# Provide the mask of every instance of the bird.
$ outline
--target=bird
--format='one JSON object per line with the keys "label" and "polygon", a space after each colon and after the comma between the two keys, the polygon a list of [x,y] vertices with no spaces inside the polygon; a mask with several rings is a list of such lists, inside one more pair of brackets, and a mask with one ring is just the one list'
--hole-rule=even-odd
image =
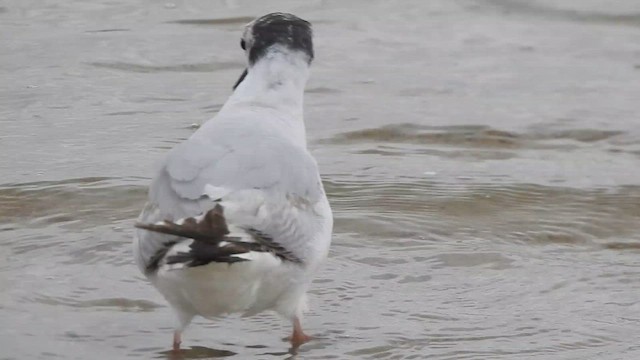
{"label": "bird", "polygon": [[180,351],[183,332],[196,315],[213,320],[229,314],[253,315],[266,311],[274,311],[292,323],[293,330],[289,340],[294,350],[312,338],[303,332],[302,317],[307,308],[306,294],[313,279],[329,252],[333,228],[333,214],[321,180],[317,162],[308,150],[303,115],[304,90],[314,56],[312,27],[309,22],[291,14],[277,12],[258,17],[245,26],[240,42],[247,64],[228,99],[216,115],[205,123],[187,139],[171,149],[161,161],[149,187],[148,199],[135,224],[133,255],[138,268],[164,297],[176,315],[173,350]]}

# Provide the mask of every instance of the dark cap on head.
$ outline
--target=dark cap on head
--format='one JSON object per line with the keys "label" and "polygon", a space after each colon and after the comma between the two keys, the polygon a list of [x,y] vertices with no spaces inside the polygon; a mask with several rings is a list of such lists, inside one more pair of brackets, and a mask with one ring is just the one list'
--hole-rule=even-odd
{"label": "dark cap on head", "polygon": [[271,13],[261,17],[248,24],[242,39],[241,44],[242,48],[248,50],[249,60],[249,64],[252,65],[266,54],[267,50],[274,45],[281,45],[292,50],[300,51],[308,56],[308,64],[312,61],[314,56],[312,40],[312,31],[310,23],[294,15],[285,13]]}

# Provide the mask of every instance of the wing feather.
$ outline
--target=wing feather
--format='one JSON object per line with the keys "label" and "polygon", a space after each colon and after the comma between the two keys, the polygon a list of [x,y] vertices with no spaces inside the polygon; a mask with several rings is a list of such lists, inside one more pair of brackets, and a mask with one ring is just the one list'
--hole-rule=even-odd
{"label": "wing feather", "polygon": [[[207,129],[202,128],[189,139],[175,147],[167,156],[151,186],[149,195],[152,211],[144,211],[138,222],[150,224],[205,214],[217,204],[223,204],[228,224],[263,234],[263,239],[270,239],[281,247],[278,251],[293,259],[303,259],[311,252],[308,248],[311,239],[319,230],[322,223],[331,219],[321,219],[313,204],[326,202],[316,163],[305,147],[295,143],[267,128],[260,129],[260,124],[239,127],[223,123]],[[162,250],[162,245],[180,238],[166,237],[180,234],[164,232],[168,235],[156,236],[141,234],[140,254],[146,259]],[[319,215],[331,217],[326,203],[327,213]],[[163,244],[153,239],[163,239]]]}

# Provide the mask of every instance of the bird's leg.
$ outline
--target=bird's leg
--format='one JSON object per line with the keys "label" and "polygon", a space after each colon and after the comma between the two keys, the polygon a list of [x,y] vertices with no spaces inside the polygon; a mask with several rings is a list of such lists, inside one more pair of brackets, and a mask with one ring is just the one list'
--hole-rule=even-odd
{"label": "bird's leg", "polygon": [[181,341],[181,337],[182,333],[190,323],[194,316],[192,313],[177,310],[176,313],[177,317],[176,318],[177,321],[173,337],[173,351],[177,353],[180,349]]}
{"label": "bird's leg", "polygon": [[173,351],[178,351],[180,350],[181,340],[181,331],[176,330],[174,333],[173,340]]}
{"label": "bird's leg", "polygon": [[303,331],[299,318],[296,316],[293,320],[293,333],[290,339],[291,344],[293,349],[297,349],[301,345],[307,342],[313,338],[305,334]]}

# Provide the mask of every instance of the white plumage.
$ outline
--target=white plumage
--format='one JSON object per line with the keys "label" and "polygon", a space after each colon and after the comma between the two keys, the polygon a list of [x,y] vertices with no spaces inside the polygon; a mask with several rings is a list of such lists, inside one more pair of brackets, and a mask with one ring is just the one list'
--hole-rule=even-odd
{"label": "white plumage", "polygon": [[250,63],[247,71],[217,116],[207,122],[186,141],[175,147],[166,157],[150,188],[149,201],[140,215],[134,249],[136,263],[167,300],[177,315],[178,323],[174,337],[174,350],[179,348],[181,333],[195,315],[211,318],[229,313],[253,314],[272,309],[293,322],[292,344],[296,347],[306,340],[299,321],[306,304],[305,294],[315,271],[327,255],[332,231],[332,216],[315,161],[306,148],[305,129],[302,115],[303,94],[313,53],[310,24],[292,15],[276,13],[264,16],[247,25],[242,43]]}

